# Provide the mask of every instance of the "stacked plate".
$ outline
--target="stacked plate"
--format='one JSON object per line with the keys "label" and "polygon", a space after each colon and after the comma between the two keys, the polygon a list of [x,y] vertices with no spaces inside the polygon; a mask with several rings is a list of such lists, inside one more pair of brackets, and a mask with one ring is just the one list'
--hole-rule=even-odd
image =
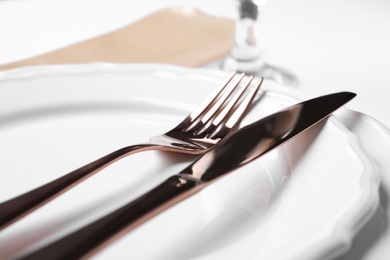
{"label": "stacked plate", "polygon": [[[96,259],[128,258],[143,259],[324,259],[337,257],[346,252],[355,236],[375,213],[379,202],[379,153],[372,150],[373,143],[389,141],[388,131],[372,119],[343,108],[330,118],[283,146],[215,183],[200,193],[164,212],[95,255]],[[61,66],[34,67],[4,72],[0,79],[0,201],[4,201],[58,177],[114,150],[130,144],[145,142],[151,137],[167,131],[179,122],[226,76],[225,72],[202,69],[191,69],[155,64],[89,64]],[[94,220],[134,198],[184,167],[196,157],[152,151],[131,156],[109,167],[13,225],[0,232],[0,258],[16,257],[48,243]],[[241,125],[245,125],[313,95],[282,87],[265,80],[256,103]],[[369,130],[375,128],[378,132],[374,137],[368,138]]]}

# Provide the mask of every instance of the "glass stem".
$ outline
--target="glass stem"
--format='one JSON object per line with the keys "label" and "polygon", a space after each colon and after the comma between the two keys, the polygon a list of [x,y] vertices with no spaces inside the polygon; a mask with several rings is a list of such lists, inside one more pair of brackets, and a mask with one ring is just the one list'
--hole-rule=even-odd
{"label": "glass stem", "polygon": [[227,71],[237,71],[266,78],[287,86],[297,86],[297,80],[294,75],[284,69],[266,64],[261,57],[261,49],[259,43],[259,29],[258,31],[260,10],[266,0],[234,0],[237,6],[238,13],[238,17],[236,21],[235,39],[234,44],[230,53],[223,64],[223,69]]}
{"label": "glass stem", "polygon": [[238,13],[238,17],[236,22],[236,26],[235,41],[233,48],[230,55],[237,61],[253,61],[259,59],[260,57],[259,35],[258,30],[258,19],[259,15],[260,7],[251,0],[235,0],[237,5]]}

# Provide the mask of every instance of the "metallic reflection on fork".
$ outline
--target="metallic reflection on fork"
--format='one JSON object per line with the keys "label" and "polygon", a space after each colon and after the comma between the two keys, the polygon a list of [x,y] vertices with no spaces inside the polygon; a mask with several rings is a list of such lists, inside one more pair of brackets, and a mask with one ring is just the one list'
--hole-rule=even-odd
{"label": "metallic reflection on fork", "polygon": [[191,154],[203,154],[209,150],[231,132],[238,124],[250,106],[255,96],[259,89],[263,79],[259,79],[255,84],[251,84],[254,77],[250,77],[242,84],[245,74],[240,74],[238,77],[234,71],[197,107],[178,125],[174,128],[166,133],[156,137],[151,138],[149,143],[128,146],[113,152],[55,180],[24,194],[0,204],[0,229],[5,227],[11,224],[18,219],[48,202],[67,190],[111,164],[120,159],[132,154],[144,151],[153,150],[159,150]]}

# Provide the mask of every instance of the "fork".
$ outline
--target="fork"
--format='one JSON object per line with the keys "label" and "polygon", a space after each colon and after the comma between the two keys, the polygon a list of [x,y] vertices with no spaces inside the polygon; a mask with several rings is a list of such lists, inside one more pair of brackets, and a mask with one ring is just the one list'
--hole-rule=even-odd
{"label": "fork", "polygon": [[0,204],[0,229],[4,228],[41,206],[52,200],[59,195],[69,189],[111,164],[120,159],[135,153],[151,150],[159,150],[198,155],[205,153],[225,137],[231,133],[241,120],[244,115],[249,108],[260,87],[263,80],[262,77],[250,90],[249,87],[254,78],[250,76],[240,89],[239,87],[245,75],[243,72],[234,83],[233,80],[237,73],[233,71],[229,76],[220,83],[218,87],[209,94],[202,103],[193,110],[184,120],[171,130],[161,135],[151,138],[149,143],[133,145],[128,146],[115,151],[44,185]]}

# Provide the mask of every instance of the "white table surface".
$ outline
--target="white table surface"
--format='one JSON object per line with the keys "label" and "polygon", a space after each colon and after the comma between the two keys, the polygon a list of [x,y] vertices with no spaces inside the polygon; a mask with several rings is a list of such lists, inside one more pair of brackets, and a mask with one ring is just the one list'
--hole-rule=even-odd
{"label": "white table surface", "polygon": [[[264,60],[268,63],[286,68],[295,74],[299,80],[298,88],[312,93],[323,94],[339,91],[351,91],[358,94],[356,98],[348,104],[349,108],[369,115],[390,127],[390,58],[390,1],[382,0],[323,0],[319,1],[299,0],[292,1],[284,0],[271,0],[264,6],[261,21],[262,46]],[[198,8],[208,13],[230,18],[235,17],[235,8],[232,0],[168,0],[162,1],[150,0],[146,1],[114,0],[13,0],[0,0],[0,64],[3,64],[30,57],[52,50],[120,28],[164,7],[185,5]]]}

